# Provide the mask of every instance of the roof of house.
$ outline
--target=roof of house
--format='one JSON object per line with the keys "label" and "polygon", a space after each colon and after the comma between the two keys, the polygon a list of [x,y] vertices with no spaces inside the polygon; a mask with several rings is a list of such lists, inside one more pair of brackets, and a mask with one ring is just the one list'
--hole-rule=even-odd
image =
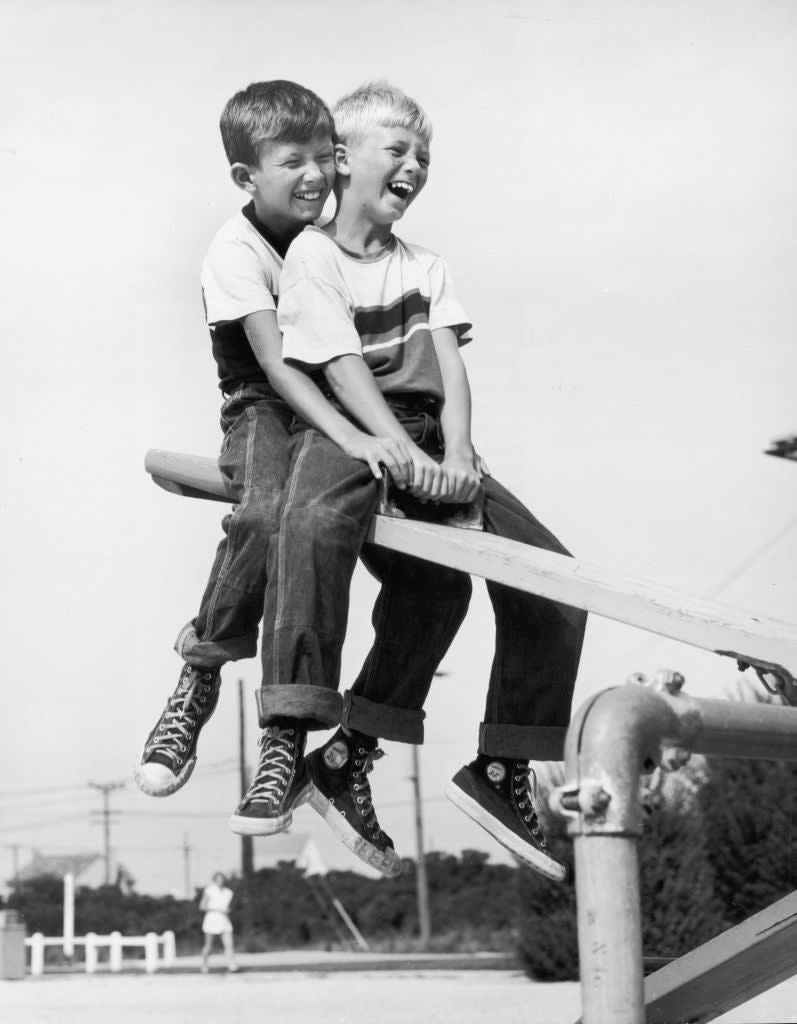
{"label": "roof of house", "polygon": [[101,857],[99,853],[47,855],[35,850],[30,862],[21,868],[15,877],[16,880],[23,881],[47,875],[62,877],[69,873],[73,874],[76,879]]}

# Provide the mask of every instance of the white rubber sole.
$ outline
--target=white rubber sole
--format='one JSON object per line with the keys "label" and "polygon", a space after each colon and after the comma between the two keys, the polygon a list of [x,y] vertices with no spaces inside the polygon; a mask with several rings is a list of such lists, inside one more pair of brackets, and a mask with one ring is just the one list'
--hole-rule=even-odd
{"label": "white rubber sole", "polygon": [[393,851],[380,851],[374,848],[353,829],[342,812],[321,792],[311,785],[309,801],[314,810],[322,817],[345,847],[361,860],[386,877],[393,878],[401,874],[403,866],[398,855]]}
{"label": "white rubber sole", "polygon": [[520,840],[514,833],[482,808],[480,804],[451,781],[446,790],[446,796],[451,802],[485,830],[497,841],[526,864],[549,879],[559,882],[563,881],[567,874],[566,869],[551,858]]}
{"label": "white rubber sole", "polygon": [[289,811],[280,817],[266,819],[246,816],[235,813],[231,816],[228,822],[229,828],[237,834],[247,836],[265,836],[277,834],[285,831],[292,824],[292,813],[294,809],[309,801],[313,783],[309,783],[301,792]]}
{"label": "white rubber sole", "polygon": [[177,776],[172,775],[173,781],[158,786],[148,780],[144,773],[147,766],[139,759],[133,773],[134,780],[138,788],[147,795],[155,797],[166,797],[176,792],[186,784],[193,772],[197,762],[197,757],[193,756],[186,764]]}

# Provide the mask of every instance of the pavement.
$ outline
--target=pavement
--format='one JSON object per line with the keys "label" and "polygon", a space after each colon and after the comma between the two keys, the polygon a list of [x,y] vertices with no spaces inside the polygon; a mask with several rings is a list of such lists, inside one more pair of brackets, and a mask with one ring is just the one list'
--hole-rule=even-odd
{"label": "pavement", "polygon": [[[5,1024],[255,1024],[361,1024],[365,1021],[388,1024],[572,1024],[580,1015],[580,995],[578,983],[533,983],[517,970],[458,970],[437,968],[417,970],[274,971],[246,970],[236,974],[215,973],[205,976],[193,972],[119,975],[52,974],[18,981],[0,981],[0,1021]],[[717,1020],[717,1024],[797,1024],[797,978]]]}

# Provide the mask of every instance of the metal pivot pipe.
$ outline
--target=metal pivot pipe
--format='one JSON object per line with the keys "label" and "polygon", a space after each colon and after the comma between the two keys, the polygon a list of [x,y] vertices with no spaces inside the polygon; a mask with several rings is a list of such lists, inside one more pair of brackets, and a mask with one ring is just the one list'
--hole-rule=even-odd
{"label": "metal pivot pipe", "polygon": [[581,968],[582,1011],[584,1024],[636,1024],[644,1021],[644,998],[641,951],[642,946],[637,841],[632,837],[591,835],[576,837],[574,842],[578,920],[578,943]]}
{"label": "metal pivot pipe", "polygon": [[568,731],[565,752],[566,783],[552,794],[551,807],[569,818],[568,830],[574,839],[583,1024],[644,1024],[644,1000],[640,910],[640,891],[637,842],[642,831],[643,815],[639,794],[640,775],[647,761],[651,766],[659,761],[662,739],[679,735],[681,723],[674,709],[656,693],[642,687],[628,686],[601,692],[577,712]]}

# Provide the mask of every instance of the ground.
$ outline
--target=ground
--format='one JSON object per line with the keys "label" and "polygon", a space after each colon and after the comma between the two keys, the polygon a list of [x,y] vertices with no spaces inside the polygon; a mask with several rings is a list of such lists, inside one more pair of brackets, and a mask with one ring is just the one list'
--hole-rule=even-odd
{"label": "ground", "polygon": [[[577,983],[537,984],[515,971],[415,971],[320,973],[247,971],[231,976],[216,972],[204,977],[196,973],[141,975],[46,975],[42,978],[0,983],[0,1018],[9,1024],[198,1024],[209,1022],[220,1024],[357,1024],[368,1020],[381,1024],[413,1024],[426,1021],[444,1024],[570,1024],[579,1016],[580,1002]],[[797,1024],[797,981],[792,981],[720,1019],[725,1024]]]}

